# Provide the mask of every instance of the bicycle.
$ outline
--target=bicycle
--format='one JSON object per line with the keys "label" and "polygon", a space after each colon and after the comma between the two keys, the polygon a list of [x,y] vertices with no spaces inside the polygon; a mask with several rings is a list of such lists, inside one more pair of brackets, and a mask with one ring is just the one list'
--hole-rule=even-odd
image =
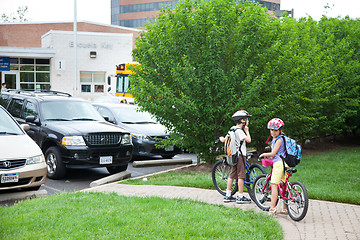
{"label": "bicycle", "polygon": [[[277,201],[279,201],[279,197],[285,203],[288,213],[291,219],[295,221],[299,221],[303,219],[307,212],[309,203],[308,198],[308,194],[306,188],[303,183],[299,182],[300,181],[289,182],[289,178],[293,175],[292,174],[297,172],[297,169],[293,168],[286,169],[288,174],[286,178],[285,183],[282,180],[278,186],[279,195]],[[254,183],[253,190],[254,201],[259,208],[265,211],[269,211],[270,207],[271,198],[271,192],[270,181],[272,173],[272,168],[271,173],[267,175],[263,174],[257,177]],[[264,166],[271,166],[273,162],[269,163],[266,163],[267,158],[263,163]]]}
{"label": "bicycle", "polygon": [[[225,196],[226,192],[227,182],[231,172],[231,166],[227,164],[225,156],[224,158],[220,160],[215,163],[212,169],[212,177],[213,183],[216,189],[221,195]],[[260,165],[255,163],[251,165],[248,163],[248,159],[250,159],[253,154],[249,153],[246,157],[245,164],[246,174],[246,178],[244,181],[244,186],[247,190],[251,199],[254,201],[252,190],[252,186],[257,176],[261,174],[266,174],[265,169]],[[238,179],[234,179],[231,191],[231,195],[234,195],[238,190]],[[243,164],[241,160],[237,164]]]}

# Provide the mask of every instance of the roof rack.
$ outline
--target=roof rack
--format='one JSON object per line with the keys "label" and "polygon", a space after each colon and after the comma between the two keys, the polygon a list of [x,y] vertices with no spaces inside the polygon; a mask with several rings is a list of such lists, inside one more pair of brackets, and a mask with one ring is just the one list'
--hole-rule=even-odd
{"label": "roof rack", "polygon": [[7,89],[7,92],[13,92],[17,94],[23,94],[32,96],[36,96],[37,94],[54,95],[60,95],[70,97],[72,97],[72,95],[68,93],[64,92],[48,90],[35,90],[37,91],[31,90],[25,90],[11,89]]}

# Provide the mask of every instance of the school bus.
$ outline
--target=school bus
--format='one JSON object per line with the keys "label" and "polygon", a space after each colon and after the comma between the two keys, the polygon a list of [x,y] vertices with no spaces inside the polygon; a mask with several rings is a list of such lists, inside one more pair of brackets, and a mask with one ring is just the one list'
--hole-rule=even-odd
{"label": "school bus", "polygon": [[128,68],[133,65],[137,65],[139,63],[123,63],[116,66],[116,79],[117,77],[116,85],[116,96],[130,97],[133,98],[132,94],[129,93],[129,90],[131,86],[131,84],[129,80],[129,75],[134,73]]}

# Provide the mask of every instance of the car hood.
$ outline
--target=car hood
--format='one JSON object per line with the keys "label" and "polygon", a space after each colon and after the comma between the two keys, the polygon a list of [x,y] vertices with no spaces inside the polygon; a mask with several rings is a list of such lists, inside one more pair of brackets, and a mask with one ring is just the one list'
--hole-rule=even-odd
{"label": "car hood", "polygon": [[161,124],[127,124],[121,123],[120,127],[121,127],[127,130],[131,133],[147,135],[152,136],[158,136],[169,135],[165,133],[166,129],[166,127]]}
{"label": "car hood", "polygon": [[0,155],[0,161],[6,159],[15,159],[31,157],[39,155],[43,154],[42,153],[41,149],[39,147],[28,135],[24,134],[25,135],[0,135],[0,144],[1,148]]}
{"label": "car hood", "polygon": [[112,124],[106,122],[86,121],[64,121],[60,122],[47,122],[47,127],[57,132],[61,132],[65,135],[85,135],[91,133],[101,133],[116,132],[127,133],[129,132],[124,129],[119,127]]}

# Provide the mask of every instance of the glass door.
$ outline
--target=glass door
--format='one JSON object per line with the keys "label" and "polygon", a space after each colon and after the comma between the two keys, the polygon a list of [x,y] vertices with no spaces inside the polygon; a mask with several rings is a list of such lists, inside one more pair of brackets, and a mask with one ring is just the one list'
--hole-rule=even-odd
{"label": "glass door", "polygon": [[15,72],[9,71],[11,72],[2,72],[2,78],[5,83],[6,83],[7,89],[19,89],[19,72]]}

